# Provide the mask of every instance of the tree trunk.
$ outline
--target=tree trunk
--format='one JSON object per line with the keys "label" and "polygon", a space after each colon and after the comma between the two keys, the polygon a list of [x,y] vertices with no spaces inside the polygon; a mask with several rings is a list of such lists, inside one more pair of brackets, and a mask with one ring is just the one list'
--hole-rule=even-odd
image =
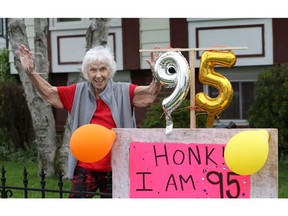
{"label": "tree trunk", "polygon": [[[19,45],[23,44],[29,48],[29,46],[26,31],[26,27],[24,23],[24,19],[8,19],[8,30],[9,38],[14,56],[14,63],[23,86],[28,106],[31,114],[33,126],[36,138],[35,139],[35,143],[37,148],[38,164],[39,170],[43,168],[48,178],[55,174],[54,164],[56,149],[56,136],[55,121],[51,106],[43,99],[34,87],[26,73],[23,70],[20,61],[16,56],[15,53]],[[35,19],[35,64],[36,71],[41,72],[44,79],[48,80],[48,75],[49,65],[47,51],[47,43],[48,19]],[[37,54],[36,53],[42,53],[43,57]]]}
{"label": "tree trunk", "polygon": [[92,18],[91,21],[91,23],[86,33],[86,48],[87,52],[90,48],[100,45],[105,46],[107,45],[108,36],[110,27],[110,23],[111,19],[107,18]]}
{"label": "tree trunk", "polygon": [[[91,23],[87,30],[86,35],[86,51],[90,50],[89,49],[98,45],[106,46],[107,44],[108,35],[110,27],[110,23],[111,19],[109,18],[91,18]],[[71,130],[69,126],[69,117],[68,117],[66,122],[64,135],[63,137],[62,146],[59,152],[62,170],[65,174],[66,176],[67,166],[67,157],[69,150],[69,146],[70,138],[72,134]],[[79,73],[79,77],[77,81],[75,82],[79,82],[84,81],[84,76],[83,78],[82,73]]]}

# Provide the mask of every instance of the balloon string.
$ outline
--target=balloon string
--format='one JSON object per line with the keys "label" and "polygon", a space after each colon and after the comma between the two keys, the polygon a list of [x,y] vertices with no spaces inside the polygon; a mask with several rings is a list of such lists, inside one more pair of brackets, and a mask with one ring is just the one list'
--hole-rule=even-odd
{"label": "balloon string", "polygon": [[189,108],[191,110],[202,111],[206,113],[208,113],[208,112],[199,106],[189,106],[181,108],[180,108],[175,111],[180,110],[181,110]]}
{"label": "balloon string", "polygon": [[[200,107],[202,106],[186,106],[188,107],[179,108],[174,111],[175,112],[189,108],[190,109],[197,111],[201,111],[201,114],[200,112],[196,113],[196,115],[194,116],[201,115],[207,115],[208,117],[209,113],[204,109]],[[217,119],[220,119],[220,116],[218,114],[214,114]],[[165,113],[164,111],[160,116],[161,119]]]}
{"label": "balloon string", "polygon": [[[209,113],[204,109],[200,106],[186,106],[188,107],[179,108],[174,111],[176,111],[183,110],[189,108],[190,110],[201,111],[201,112],[196,113],[196,117],[198,115],[209,115]],[[221,118],[220,117],[219,115],[215,113],[216,114],[214,114],[217,119]]]}
{"label": "balloon string", "polygon": [[[202,108],[197,106],[186,106],[188,107],[179,108],[174,111],[174,112],[183,110],[188,108],[191,109],[198,111],[202,111],[206,113],[197,113],[196,115],[197,117],[197,114],[207,114],[208,116],[208,112],[206,111]],[[160,116],[161,119],[165,113],[164,110],[163,112]]]}
{"label": "balloon string", "polygon": [[[209,115],[209,113],[204,109],[200,106],[188,106],[189,109],[193,109],[197,111],[201,111],[205,113],[197,113],[196,116],[199,114],[204,114]],[[220,117],[218,114],[214,113],[214,117],[215,115],[218,120]],[[186,106],[185,108],[187,108]]]}

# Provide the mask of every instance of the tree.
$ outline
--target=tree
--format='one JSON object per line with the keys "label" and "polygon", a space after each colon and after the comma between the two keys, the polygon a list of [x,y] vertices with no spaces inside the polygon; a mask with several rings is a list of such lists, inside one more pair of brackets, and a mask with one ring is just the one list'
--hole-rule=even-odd
{"label": "tree", "polygon": [[288,156],[288,149],[287,145],[288,135],[288,123],[287,119],[288,115],[288,74],[288,65],[277,65],[268,68],[260,74],[259,74],[255,89],[255,100],[253,104],[250,108],[248,114],[248,119],[250,127],[259,128],[277,128],[279,140],[278,139],[279,150],[280,156]]}
{"label": "tree", "polygon": [[[34,142],[37,149],[38,165],[39,169],[43,168],[47,177],[53,176],[55,174],[54,163],[56,152],[56,135],[55,122],[51,105],[46,102],[40,95],[34,87],[26,73],[23,70],[19,58],[16,57],[15,53],[19,45],[24,44],[28,49],[29,47],[24,19],[16,19],[10,18],[8,21],[8,34],[10,43],[12,47],[12,51],[14,55],[14,63],[19,75],[21,82],[23,86],[29,110],[30,110],[35,136]],[[48,72],[49,66],[47,44],[48,22],[48,18],[34,18],[35,26],[35,39],[34,37],[35,54],[40,53],[43,55],[35,55],[35,65],[36,71],[40,71],[42,77],[46,80],[48,80]]]}
{"label": "tree", "polygon": [[[90,25],[87,30],[85,40],[86,38],[86,51],[98,45],[106,46],[107,44],[108,36],[110,27],[110,23],[111,19],[107,18],[93,18],[89,21],[91,21]],[[65,129],[63,137],[62,145],[59,151],[59,159],[61,166],[62,171],[65,172],[67,171],[67,157],[69,150],[69,144],[70,138],[72,134],[71,130],[69,126],[69,116],[68,116],[65,127]],[[81,73],[79,73],[79,77],[77,81],[78,82],[80,82],[84,80],[84,78]]]}

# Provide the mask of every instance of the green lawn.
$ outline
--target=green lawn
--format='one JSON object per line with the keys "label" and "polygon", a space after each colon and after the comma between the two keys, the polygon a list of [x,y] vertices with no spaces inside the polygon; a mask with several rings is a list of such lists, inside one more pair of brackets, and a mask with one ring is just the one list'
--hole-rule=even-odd
{"label": "green lawn", "polygon": [[278,165],[279,166],[278,169],[279,170],[278,177],[278,197],[281,198],[288,198],[288,160],[284,161],[280,161]]}
{"label": "green lawn", "polygon": [[[6,171],[6,186],[12,186],[23,187],[23,171],[25,166],[28,172],[28,181],[29,179],[28,186],[30,188],[41,188],[39,173],[38,174],[37,164],[33,163],[28,163],[22,164],[24,163],[8,162],[1,162],[0,166],[4,165]],[[279,165],[278,184],[278,198],[288,198],[288,160],[284,161],[280,161]],[[45,187],[47,189],[58,189],[58,179],[46,178]],[[13,194],[12,198],[24,198],[23,190],[13,190]],[[41,192],[29,191],[27,196],[30,198],[41,198]],[[67,191],[71,190],[71,182],[63,180],[64,184],[62,189]],[[59,198],[59,194],[50,192],[46,192],[45,197],[48,198]],[[64,193],[63,196],[65,198],[69,195]]]}
{"label": "green lawn", "polygon": [[[6,162],[2,162],[0,165],[1,170],[3,165],[6,171],[5,175],[6,177],[6,186],[23,187],[24,168],[25,166],[28,173],[27,179],[28,177],[28,188],[41,188],[41,178],[38,172],[37,164],[33,163],[28,163]],[[45,178],[45,188],[48,189],[59,190],[58,183],[58,178]],[[41,192],[35,191],[28,191],[28,198],[41,198],[42,196]],[[10,198],[23,198],[24,194],[23,190],[19,190],[13,189],[13,196]],[[67,191],[71,190],[71,181],[63,180],[63,186],[62,190],[67,190]],[[45,198],[59,198],[59,194],[54,192],[45,192]],[[64,193],[62,197],[66,198],[68,197],[68,193]],[[0,173],[0,177],[2,177],[1,175]]]}

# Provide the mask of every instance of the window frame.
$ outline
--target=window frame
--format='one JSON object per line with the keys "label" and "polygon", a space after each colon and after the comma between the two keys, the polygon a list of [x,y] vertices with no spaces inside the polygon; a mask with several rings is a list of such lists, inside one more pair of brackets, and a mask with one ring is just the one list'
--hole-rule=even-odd
{"label": "window frame", "polygon": [[4,27],[5,23],[5,19],[4,18],[0,18],[0,37],[1,37],[5,38]]}
{"label": "window frame", "polygon": [[[239,80],[235,81],[230,81],[231,83],[239,85],[238,86],[239,100],[238,102],[239,118],[234,118],[228,119],[230,118],[225,119],[221,118],[217,121],[216,119],[215,124],[215,125],[222,124],[226,124],[232,121],[243,126],[249,125],[248,124],[248,122],[246,118],[244,118],[244,113],[243,100],[244,95],[243,88],[243,84],[246,83],[252,83],[253,85],[253,92],[254,94],[255,84],[255,80]],[[212,88],[214,88],[205,84],[204,91],[204,92],[210,96],[211,95],[209,89],[210,91],[209,87]],[[235,86],[234,89],[234,96],[235,94]],[[226,111],[224,110],[223,110],[222,113]]]}
{"label": "window frame", "polygon": [[[83,29],[87,29],[87,28],[89,25],[89,18],[79,18],[82,20],[76,21],[71,21],[59,22],[56,20],[60,18],[50,18],[50,22],[49,29],[52,30],[70,30]],[[79,17],[74,17],[77,18]]]}

